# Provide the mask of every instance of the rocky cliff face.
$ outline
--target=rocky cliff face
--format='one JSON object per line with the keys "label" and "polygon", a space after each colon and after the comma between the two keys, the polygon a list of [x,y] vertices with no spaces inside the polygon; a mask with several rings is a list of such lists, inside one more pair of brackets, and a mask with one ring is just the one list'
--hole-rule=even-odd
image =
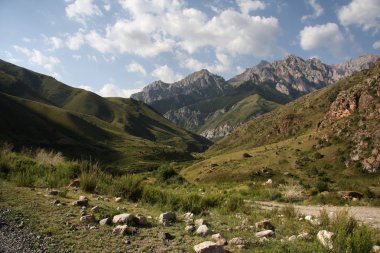
{"label": "rocky cliff face", "polygon": [[[170,84],[158,81],[146,86],[142,91],[131,96],[135,99],[141,100],[149,104],[178,125],[212,139],[224,137],[245,121],[232,125],[220,121],[219,125],[204,129],[209,120],[221,111],[226,112],[241,100],[253,94],[264,96],[266,100],[284,103],[294,99],[364,69],[370,68],[377,57],[371,55],[367,55],[350,60],[342,64],[328,65],[315,58],[306,60],[293,55],[289,55],[283,59],[272,63],[263,61],[254,67],[247,69],[241,74],[227,81],[221,77],[204,70],[199,71],[192,74],[180,81]],[[279,101],[278,97],[285,98]]]}

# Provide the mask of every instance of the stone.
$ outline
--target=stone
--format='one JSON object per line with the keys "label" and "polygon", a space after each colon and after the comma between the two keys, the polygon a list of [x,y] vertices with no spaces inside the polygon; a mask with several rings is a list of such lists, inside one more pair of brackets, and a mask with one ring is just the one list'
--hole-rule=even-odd
{"label": "stone", "polygon": [[256,237],[261,238],[265,237],[265,238],[269,237],[273,237],[275,234],[276,233],[272,230],[266,230],[258,232],[255,235]]}
{"label": "stone", "polygon": [[137,214],[136,216],[136,220],[139,226],[146,226],[148,225],[148,221],[146,217],[145,216],[141,214]]}
{"label": "stone", "polygon": [[74,179],[74,180],[70,182],[69,187],[78,188],[80,187],[80,179]]}
{"label": "stone", "polygon": [[167,212],[165,213],[161,213],[159,217],[159,223],[163,224],[165,226],[169,226],[173,224],[176,220],[176,214],[173,212]]}
{"label": "stone", "polygon": [[126,225],[118,225],[113,229],[112,233],[120,235],[124,235],[127,234],[128,226]]}
{"label": "stone", "polygon": [[84,200],[89,201],[89,199],[85,196],[79,196],[78,200],[82,201],[86,201]]}
{"label": "stone", "polygon": [[83,207],[84,206],[88,206],[88,200],[78,200],[76,201],[75,201],[71,204],[74,206],[79,206]]}
{"label": "stone", "polygon": [[247,245],[247,243],[243,238],[239,237],[234,237],[236,238],[231,238],[233,239],[229,240],[228,244],[237,246],[241,246],[243,247]]}
{"label": "stone", "polygon": [[198,220],[194,220],[196,221],[194,222],[196,227],[198,227],[202,225],[208,225],[207,221],[203,219],[196,219]]}
{"label": "stone", "polygon": [[136,217],[132,214],[126,213],[122,213],[124,214],[115,215],[112,220],[113,223],[116,224],[129,224],[135,221]]}
{"label": "stone", "polygon": [[88,223],[95,222],[96,220],[96,219],[94,215],[90,214],[91,215],[85,215],[80,218],[80,221],[83,222]]}
{"label": "stone", "polygon": [[372,252],[375,253],[380,253],[380,246],[376,245],[374,245],[372,249]]}
{"label": "stone", "polygon": [[330,250],[334,249],[333,248],[333,241],[334,233],[326,230],[322,230],[318,232],[317,237],[317,238],[324,247]]}
{"label": "stone", "polygon": [[174,238],[176,237],[171,234],[167,232],[161,232],[158,234],[158,238],[162,240],[171,240],[176,239]]}
{"label": "stone", "polygon": [[185,220],[192,220],[194,216],[194,214],[190,212],[188,212],[183,215],[183,216]]}
{"label": "stone", "polygon": [[203,236],[208,236],[206,235],[210,234],[210,231],[208,227],[206,226],[208,225],[202,225],[198,227],[196,231],[196,234]]}
{"label": "stone", "polygon": [[218,234],[213,234],[211,237],[212,241],[213,241],[218,245],[227,245],[227,239],[223,237],[220,233],[216,233]]}
{"label": "stone", "polygon": [[288,240],[289,241],[295,241],[297,238],[297,236],[293,235],[289,237]]}
{"label": "stone", "polygon": [[303,232],[298,235],[297,236],[298,239],[307,239],[309,237],[309,233],[305,232]]}
{"label": "stone", "polygon": [[120,197],[116,197],[115,196],[114,201],[118,203],[122,201],[122,198]]}
{"label": "stone", "polygon": [[185,227],[185,231],[189,233],[191,233],[195,231],[196,227],[193,225],[188,225]]}
{"label": "stone", "polygon": [[255,227],[258,229],[263,229],[274,230],[275,228],[272,223],[268,220],[265,220],[255,223]]}
{"label": "stone", "polygon": [[61,204],[60,200],[55,200],[51,203],[54,205],[56,205]]}
{"label": "stone", "polygon": [[354,198],[360,199],[364,196],[363,193],[358,192],[354,191],[339,191],[337,194],[344,199],[347,199],[352,200]]}
{"label": "stone", "polygon": [[109,218],[105,218],[99,221],[99,225],[103,226],[108,225],[110,225],[112,223],[112,219],[108,217]]}
{"label": "stone", "polygon": [[101,208],[99,206],[95,206],[91,208],[91,211],[94,212],[99,212]]}
{"label": "stone", "polygon": [[57,190],[53,190],[49,191],[48,195],[52,195],[55,196],[60,194],[61,192]]}
{"label": "stone", "polygon": [[264,184],[263,182],[263,186],[267,186],[270,187],[274,184],[273,183],[272,179],[268,179]]}
{"label": "stone", "polygon": [[313,221],[313,217],[310,215],[306,215],[305,218],[305,220],[309,221]]}
{"label": "stone", "polygon": [[194,251],[197,253],[225,253],[223,246],[219,245],[218,245],[215,243],[210,241],[206,241],[204,242],[203,242],[194,246]]}

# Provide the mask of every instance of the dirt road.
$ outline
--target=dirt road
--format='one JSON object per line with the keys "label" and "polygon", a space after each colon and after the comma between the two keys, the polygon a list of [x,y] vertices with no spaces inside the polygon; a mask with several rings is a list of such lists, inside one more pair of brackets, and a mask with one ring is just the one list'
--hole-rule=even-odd
{"label": "dirt road", "polygon": [[[319,216],[320,210],[325,209],[329,214],[344,210],[348,210],[349,214],[353,216],[357,220],[365,223],[380,230],[380,208],[378,207],[353,206],[347,207],[349,206],[334,206],[324,205],[318,206],[298,205],[294,205],[298,212],[304,215],[308,215]],[[271,202],[255,201],[255,205],[262,209],[267,209],[280,208],[285,206],[288,204],[284,204],[275,202]]]}

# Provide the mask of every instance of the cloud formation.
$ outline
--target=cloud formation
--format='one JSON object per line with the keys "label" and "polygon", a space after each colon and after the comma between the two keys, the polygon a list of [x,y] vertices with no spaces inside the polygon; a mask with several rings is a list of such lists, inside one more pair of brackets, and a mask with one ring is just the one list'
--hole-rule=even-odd
{"label": "cloud formation", "polygon": [[360,27],[365,31],[372,29],[374,29],[375,34],[380,31],[380,4],[379,0],[352,0],[349,4],[342,7],[338,12],[338,16],[340,23],[344,26],[356,25]]}
{"label": "cloud formation", "polygon": [[247,15],[252,11],[259,10],[263,10],[266,8],[266,4],[262,1],[254,0],[236,0],[237,3],[240,8],[241,12]]}
{"label": "cloud formation", "polygon": [[133,94],[138,92],[142,90],[140,89],[122,89],[112,83],[106,83],[97,93],[100,95],[104,97],[123,97],[128,98]]}
{"label": "cloud formation", "polygon": [[129,72],[134,72],[142,74],[144,76],[148,75],[147,74],[147,72],[144,67],[140,64],[136,62],[131,62],[131,63],[125,66],[128,73]]}
{"label": "cloud formation", "polygon": [[183,78],[183,76],[179,74],[174,72],[168,65],[160,65],[162,66],[157,66],[151,74],[154,78],[155,77],[164,82],[171,83],[172,83],[179,80]]}
{"label": "cloud formation", "polygon": [[60,62],[58,58],[51,56],[44,55],[41,51],[34,49],[30,49],[22,47],[16,45],[12,47],[17,51],[27,56],[30,63],[39,65],[50,71],[52,71],[54,66]]}
{"label": "cloud formation", "polygon": [[307,15],[302,16],[301,20],[304,21],[311,18],[316,18],[322,15],[324,11],[324,10],[321,5],[320,6],[317,2],[317,0],[308,0],[308,4],[311,6],[314,11],[313,14]]}
{"label": "cloud formation", "polygon": [[303,50],[312,50],[316,49],[323,48],[328,50],[335,55],[340,55],[342,48],[342,43],[344,42],[344,38],[342,34],[339,29],[338,25],[334,23],[329,23],[322,25],[310,26],[306,26],[300,33],[300,45]]}
{"label": "cloud formation", "polygon": [[97,5],[93,4],[93,0],[75,0],[74,2],[68,5],[65,9],[67,17],[72,20],[76,21],[80,23],[85,24],[86,17],[87,18],[93,16],[99,16],[103,14],[100,10]]}
{"label": "cloud formation", "polygon": [[372,46],[375,50],[380,50],[380,40],[379,40],[375,42],[374,42]]}

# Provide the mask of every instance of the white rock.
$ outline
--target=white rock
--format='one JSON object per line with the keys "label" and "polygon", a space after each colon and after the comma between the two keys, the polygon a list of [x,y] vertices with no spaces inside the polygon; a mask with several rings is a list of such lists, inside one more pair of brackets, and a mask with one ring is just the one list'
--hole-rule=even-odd
{"label": "white rock", "polygon": [[327,248],[331,250],[333,249],[333,242],[332,240],[334,236],[334,233],[326,230],[322,230],[318,232],[317,237],[317,238],[325,248]]}
{"label": "white rock", "polygon": [[127,233],[128,227],[127,225],[118,225],[113,229],[112,233],[120,235],[125,235]]}
{"label": "white rock", "polygon": [[188,225],[185,227],[185,231],[189,233],[190,233],[194,232],[196,228],[195,227],[194,225]]}
{"label": "white rock", "polygon": [[115,203],[116,201],[117,203],[122,201],[122,198],[120,197],[115,197],[114,199]]}
{"label": "white rock", "polygon": [[203,242],[194,246],[194,251],[197,253],[225,253],[223,246],[219,245],[218,245],[215,243],[210,241],[206,241],[204,242]]}
{"label": "white rock", "polygon": [[245,246],[247,243],[243,238],[239,237],[234,237],[236,238],[232,238],[231,241],[230,239],[228,243],[232,245],[238,245],[236,246],[242,245],[240,246]]}
{"label": "white rock", "polygon": [[194,220],[196,221],[194,222],[196,227],[198,227],[202,225],[208,225],[207,221],[203,219],[196,219],[198,220]]}
{"label": "white rock", "polygon": [[202,225],[198,227],[196,231],[196,234],[203,236],[207,236],[210,232],[209,227],[208,229],[207,225]]}
{"label": "white rock", "polygon": [[265,230],[263,231],[257,232],[255,235],[256,237],[261,238],[265,237],[265,238],[274,236],[275,234],[276,233],[272,230]]}
{"label": "white rock", "polygon": [[297,236],[293,235],[289,237],[288,240],[289,241],[293,241],[297,239]]}
{"label": "white rock", "polygon": [[116,224],[122,224],[129,223],[133,221],[134,221],[135,217],[134,215],[126,213],[122,213],[124,214],[115,215],[113,218],[112,222]]}
{"label": "white rock", "polygon": [[298,236],[297,234],[297,238],[301,239],[305,239],[309,237],[309,234],[307,232],[304,232],[300,233]]}
{"label": "white rock", "polygon": [[94,222],[96,221],[95,217],[91,214],[92,215],[85,215],[80,218],[80,221],[82,222],[91,223],[89,222]]}
{"label": "white rock", "polygon": [[185,220],[192,220],[194,216],[194,214],[190,212],[188,212],[183,215],[183,216]]}
{"label": "white rock", "polygon": [[212,240],[218,245],[226,245],[227,243],[226,237],[225,239],[220,233],[216,233],[218,234],[213,234],[211,237]]}
{"label": "white rock", "polygon": [[173,212],[167,212],[165,213],[161,213],[159,217],[159,223],[163,224],[165,226],[169,226],[176,221],[176,214]]}
{"label": "white rock", "polygon": [[376,245],[374,245],[372,249],[373,253],[380,253],[380,246]]}

